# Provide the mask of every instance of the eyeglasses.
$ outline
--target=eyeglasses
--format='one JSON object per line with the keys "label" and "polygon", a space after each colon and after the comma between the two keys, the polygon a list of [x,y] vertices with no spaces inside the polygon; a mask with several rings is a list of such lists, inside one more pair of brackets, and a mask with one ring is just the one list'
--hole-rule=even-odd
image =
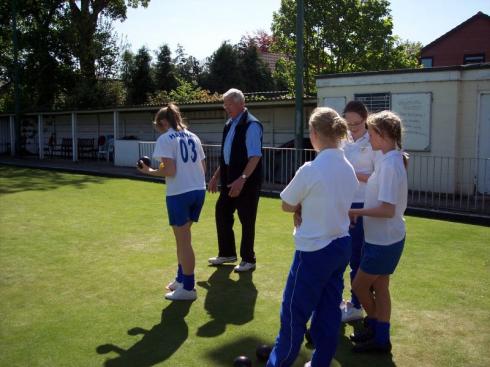
{"label": "eyeglasses", "polygon": [[359,126],[365,123],[365,121],[363,120],[359,120],[357,121],[347,121],[347,125],[350,127],[354,127]]}

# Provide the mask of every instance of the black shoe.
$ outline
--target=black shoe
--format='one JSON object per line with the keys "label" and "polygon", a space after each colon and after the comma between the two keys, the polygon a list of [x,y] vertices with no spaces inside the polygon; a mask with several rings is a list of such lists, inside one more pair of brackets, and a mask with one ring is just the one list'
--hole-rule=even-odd
{"label": "black shoe", "polygon": [[370,327],[368,327],[364,329],[356,332],[350,335],[350,340],[353,342],[359,343],[363,343],[374,339],[374,329]]}
{"label": "black shoe", "polygon": [[377,343],[374,339],[371,339],[365,342],[356,344],[353,348],[352,350],[355,352],[360,353],[390,353],[392,348],[391,341],[386,344],[381,345]]}

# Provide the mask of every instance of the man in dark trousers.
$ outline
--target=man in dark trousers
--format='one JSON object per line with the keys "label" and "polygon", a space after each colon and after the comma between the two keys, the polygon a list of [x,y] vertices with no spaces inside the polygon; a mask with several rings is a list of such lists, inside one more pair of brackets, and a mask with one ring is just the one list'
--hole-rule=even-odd
{"label": "man in dark trousers", "polygon": [[233,268],[237,272],[243,272],[255,269],[256,261],[254,250],[255,228],[256,217],[262,178],[262,142],[263,128],[261,123],[247,110],[243,93],[236,89],[231,89],[223,95],[224,108],[229,117],[224,127],[221,149],[220,164],[208,184],[208,192],[217,192],[219,179],[220,185],[220,195],[216,204],[215,214],[218,239],[219,252],[217,257],[213,257],[208,260],[210,264],[219,265],[236,261],[237,257],[233,227],[235,209],[242,226],[242,236],[240,250],[241,263]]}

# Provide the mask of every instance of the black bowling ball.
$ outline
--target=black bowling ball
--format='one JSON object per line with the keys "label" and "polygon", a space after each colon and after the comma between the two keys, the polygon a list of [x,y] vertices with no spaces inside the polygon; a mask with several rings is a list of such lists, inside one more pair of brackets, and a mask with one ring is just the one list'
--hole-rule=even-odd
{"label": "black bowling ball", "polygon": [[252,363],[250,359],[248,357],[244,356],[239,356],[235,358],[233,365],[233,367],[252,367]]}
{"label": "black bowling ball", "polygon": [[258,359],[259,360],[264,362],[268,360],[272,350],[272,347],[268,345],[264,344],[260,345],[259,345],[256,350],[256,355]]}
{"label": "black bowling ball", "polygon": [[139,168],[143,168],[143,166],[142,161],[146,166],[151,167],[151,159],[147,156],[143,156],[141,157],[140,157],[137,163],[137,165]]}

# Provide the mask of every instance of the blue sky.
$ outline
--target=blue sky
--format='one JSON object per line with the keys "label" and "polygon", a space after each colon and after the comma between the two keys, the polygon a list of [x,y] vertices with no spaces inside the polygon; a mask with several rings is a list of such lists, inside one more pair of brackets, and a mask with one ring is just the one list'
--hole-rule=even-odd
{"label": "blue sky", "polygon": [[[243,1],[221,0],[151,0],[148,8],[129,9],[126,22],[115,22],[116,32],[126,40],[134,51],[144,45],[153,51],[164,43],[168,44],[173,53],[178,43],[182,45],[187,53],[201,59],[210,56],[226,39],[234,43],[239,41],[242,35],[251,34],[260,29],[270,32],[273,12],[279,10],[281,0],[249,0]],[[420,41],[424,46],[480,11],[490,15],[490,0],[392,0],[390,6],[394,22],[394,34],[411,41]]]}

